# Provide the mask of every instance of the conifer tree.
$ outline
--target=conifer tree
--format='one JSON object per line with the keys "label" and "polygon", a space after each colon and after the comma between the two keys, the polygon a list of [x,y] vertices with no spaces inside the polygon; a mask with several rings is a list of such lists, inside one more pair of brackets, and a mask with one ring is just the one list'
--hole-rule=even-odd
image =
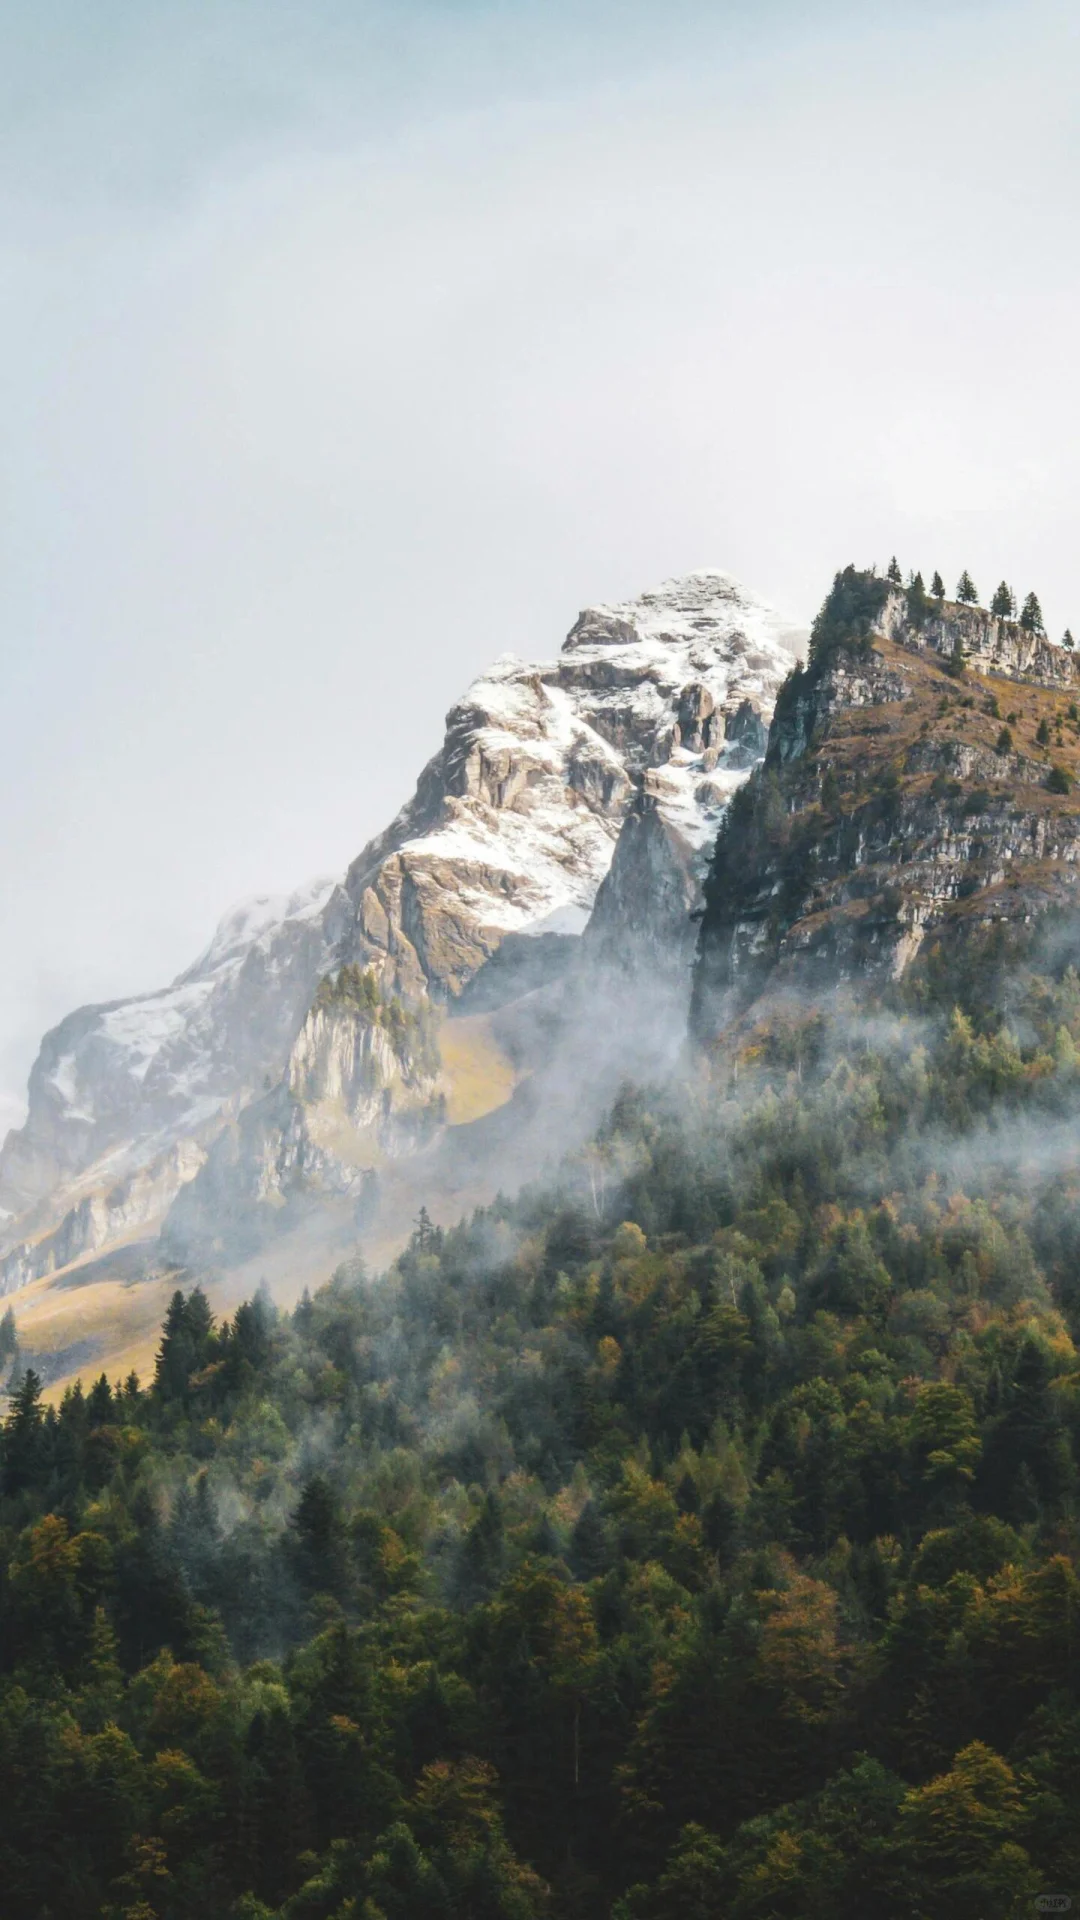
{"label": "conifer tree", "polygon": [[114,1404],[112,1390],[106,1375],[102,1373],[92,1386],[86,1402],[87,1422],[90,1429],[103,1426],[111,1422],[114,1417]]}
{"label": "conifer tree", "polygon": [[1062,638],[1062,646],[1071,651],[1074,645],[1074,641],[1070,629],[1066,628]]}
{"label": "conifer tree", "polygon": [[978,591],[967,569],[964,569],[958,582],[956,597],[959,602],[964,605],[973,605],[978,604]]}
{"label": "conifer tree", "polygon": [[19,1494],[31,1487],[46,1464],[47,1437],[41,1399],[43,1382],[34,1370],[28,1367],[12,1398],[11,1409],[3,1433],[3,1446],[0,1458],[0,1491],[7,1495]]}
{"label": "conifer tree", "polygon": [[1020,625],[1026,631],[1038,634],[1044,634],[1045,630],[1042,612],[1038,599],[1034,592],[1030,592],[1026,597],[1020,617]]}
{"label": "conifer tree", "polygon": [[89,1648],[85,1663],[86,1679],[78,1695],[80,1720],[86,1731],[99,1732],[116,1719],[123,1699],[123,1677],[118,1658],[116,1636],[104,1607],[99,1604],[95,1610],[91,1627]]}
{"label": "conifer tree", "polygon": [[892,555],[887,571],[886,576],[889,582],[895,586],[899,586],[903,583],[901,573],[896,556]]}
{"label": "conifer tree", "polygon": [[991,604],[991,613],[999,618],[1012,619],[1015,615],[1016,608],[1015,597],[1007,582],[1002,580],[995,591]]}
{"label": "conifer tree", "polygon": [[926,593],[922,572],[915,572],[907,589],[907,614],[910,624],[918,628],[923,627],[929,612],[929,604]]}
{"label": "conifer tree", "polygon": [[943,580],[939,571],[935,570],[933,576],[930,590],[932,597],[940,601],[945,599],[945,589]]}

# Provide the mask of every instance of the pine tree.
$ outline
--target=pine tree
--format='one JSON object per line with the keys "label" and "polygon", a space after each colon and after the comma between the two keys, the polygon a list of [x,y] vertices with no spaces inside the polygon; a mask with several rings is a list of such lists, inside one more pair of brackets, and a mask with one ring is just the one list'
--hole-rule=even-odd
{"label": "pine tree", "polygon": [[894,554],[891,559],[887,570],[886,577],[892,585],[899,586],[903,583],[901,573],[896,556]]}
{"label": "pine tree", "polygon": [[1070,630],[1067,627],[1062,637],[1062,646],[1071,651],[1074,645],[1074,641]]}
{"label": "pine tree", "polygon": [[102,1373],[92,1386],[86,1402],[88,1427],[92,1429],[109,1424],[114,1420],[114,1404],[112,1390],[106,1375]]}
{"label": "pine tree", "polygon": [[1040,721],[1036,731],[1036,740],[1039,745],[1044,747],[1049,745],[1050,741],[1050,731],[1048,722],[1044,715]]}
{"label": "pine tree", "polygon": [[1026,631],[1040,635],[1044,634],[1045,630],[1042,612],[1038,599],[1034,592],[1030,592],[1026,598],[1020,617],[1020,625]]}
{"label": "pine tree", "polygon": [[85,1681],[78,1694],[79,1719],[84,1729],[90,1732],[100,1732],[117,1717],[123,1698],[123,1677],[118,1657],[116,1636],[104,1607],[98,1605],[95,1610],[91,1630],[89,1648],[85,1663]]}
{"label": "pine tree", "polygon": [[411,1250],[421,1254],[430,1254],[438,1251],[442,1244],[443,1238],[442,1230],[434,1225],[426,1207],[422,1205],[416,1219],[415,1227],[410,1243]]}
{"label": "pine tree", "polygon": [[907,589],[907,615],[909,623],[919,629],[924,625],[929,613],[929,602],[926,594],[925,585],[921,572],[915,572]]}
{"label": "pine tree", "polygon": [[191,1378],[207,1364],[211,1352],[213,1335],[213,1317],[206,1295],[197,1285],[187,1297],[178,1289],[172,1297],[166,1315],[161,1343],[156,1360],[154,1394],[162,1402],[183,1402],[189,1397]]}
{"label": "pine tree", "polygon": [[942,602],[945,597],[945,589],[943,580],[939,571],[935,570],[933,576],[930,590],[932,597]]}
{"label": "pine tree", "polygon": [[3,1431],[0,1480],[0,1488],[7,1495],[19,1494],[32,1487],[43,1472],[46,1462],[48,1439],[41,1400],[43,1383],[33,1368],[28,1368],[12,1396],[11,1409]]}
{"label": "pine tree", "polygon": [[999,618],[1012,619],[1015,615],[1016,608],[1015,597],[1011,589],[1003,579],[995,591],[991,604],[991,613]]}
{"label": "pine tree", "polygon": [[288,1552],[295,1572],[306,1595],[327,1594],[339,1600],[344,1597],[348,1579],[347,1538],[339,1497],[325,1476],[316,1473],[305,1481],[291,1525]]}
{"label": "pine tree", "polygon": [[978,605],[978,591],[967,569],[962,572],[958,582],[956,597],[959,603],[966,605]]}

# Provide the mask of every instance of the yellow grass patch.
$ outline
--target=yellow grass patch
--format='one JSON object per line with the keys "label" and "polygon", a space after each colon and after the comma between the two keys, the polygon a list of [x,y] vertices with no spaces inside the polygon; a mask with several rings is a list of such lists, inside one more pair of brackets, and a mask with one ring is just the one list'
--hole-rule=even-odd
{"label": "yellow grass patch", "polygon": [[439,1040],[443,1068],[447,1083],[447,1118],[451,1125],[468,1124],[501,1107],[510,1099],[518,1079],[514,1066],[497,1042],[489,1015],[473,1015],[446,1019],[441,1026]]}

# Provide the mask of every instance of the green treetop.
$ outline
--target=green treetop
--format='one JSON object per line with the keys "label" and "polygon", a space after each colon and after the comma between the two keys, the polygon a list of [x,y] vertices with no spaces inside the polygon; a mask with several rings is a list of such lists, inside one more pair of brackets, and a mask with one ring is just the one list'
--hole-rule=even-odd
{"label": "green treetop", "polygon": [[967,569],[965,569],[960,576],[957,587],[956,598],[960,603],[973,605],[978,603],[978,591]]}
{"label": "green treetop", "polygon": [[1045,633],[1045,628],[1041,609],[1037,596],[1031,591],[1026,597],[1020,617],[1020,625],[1026,631],[1041,635]]}
{"label": "green treetop", "polygon": [[995,591],[991,604],[991,613],[1000,618],[1011,619],[1015,617],[1016,607],[1015,596],[1006,581],[1002,580]]}

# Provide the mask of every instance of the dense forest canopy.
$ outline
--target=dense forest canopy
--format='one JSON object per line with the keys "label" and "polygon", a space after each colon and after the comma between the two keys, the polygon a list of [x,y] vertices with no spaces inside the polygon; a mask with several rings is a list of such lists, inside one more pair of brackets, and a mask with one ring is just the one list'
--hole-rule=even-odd
{"label": "dense forest canopy", "polygon": [[1076,1512],[1080,1422],[1080,1179],[1074,1148],[1080,1081],[1080,983],[1063,927],[1025,954],[994,947],[867,1006],[779,1006],[655,1098],[627,1089],[587,1158],[558,1183],[443,1232],[422,1215],[407,1252],[378,1280],[351,1265],[288,1316],[260,1295],[217,1326],[198,1287],[177,1288],[150,1384],[95,1382],[47,1409],[31,1373],[16,1388],[2,1434],[0,1881],[9,1920],[267,1920],[425,1920],[426,1916],[656,1920],[910,1914],[964,1919],[1028,1912],[1038,1893],[1080,1886],[1080,1593]]}

